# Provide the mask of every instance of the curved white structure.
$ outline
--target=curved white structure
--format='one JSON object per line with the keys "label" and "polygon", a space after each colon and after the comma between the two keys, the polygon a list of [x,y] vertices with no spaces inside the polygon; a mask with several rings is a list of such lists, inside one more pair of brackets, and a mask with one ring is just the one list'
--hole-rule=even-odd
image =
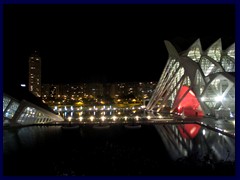
{"label": "curved white structure", "polygon": [[163,108],[168,107],[172,112],[176,112],[185,116],[203,116],[207,114],[213,115],[219,117],[235,117],[235,43],[225,50],[222,50],[221,38],[214,43],[205,51],[202,50],[200,41],[198,38],[189,49],[181,53],[178,53],[171,43],[165,40],[165,44],[169,54],[168,61],[152,96],[146,108],[149,110],[157,109],[159,111],[163,110]]}
{"label": "curved white structure", "polygon": [[6,94],[3,94],[3,123],[7,125],[10,124],[15,125],[13,124],[23,125],[42,124],[46,124],[55,121],[64,121],[64,119],[60,116],[53,113],[43,108],[36,105],[25,100],[20,101]]}

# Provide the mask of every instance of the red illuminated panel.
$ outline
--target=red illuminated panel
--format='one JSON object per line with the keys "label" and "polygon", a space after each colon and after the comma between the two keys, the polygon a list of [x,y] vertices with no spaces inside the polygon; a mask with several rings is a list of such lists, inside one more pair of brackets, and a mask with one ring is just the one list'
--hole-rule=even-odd
{"label": "red illuminated panel", "polygon": [[[181,114],[182,113],[185,115],[183,116],[192,117],[202,117],[204,114],[201,107],[199,102],[194,93],[193,93],[191,89],[184,98],[179,104],[175,111],[176,112]],[[189,89],[189,87],[187,86],[182,86],[177,97],[176,98],[175,102],[179,102],[178,101]]]}

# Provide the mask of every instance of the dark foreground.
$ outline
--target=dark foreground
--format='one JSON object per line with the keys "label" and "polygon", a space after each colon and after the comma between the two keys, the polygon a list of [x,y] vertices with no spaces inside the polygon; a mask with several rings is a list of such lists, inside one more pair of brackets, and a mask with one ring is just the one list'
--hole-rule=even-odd
{"label": "dark foreground", "polygon": [[172,161],[159,135],[154,126],[150,125],[145,125],[138,129],[127,129],[123,126],[112,126],[108,129],[95,129],[90,126],[85,126],[78,129],[67,131],[62,131],[60,126],[55,126],[43,127],[39,126],[4,131],[4,175],[15,175],[54,176],[143,176],[156,176],[203,175],[235,175],[235,164],[231,162],[225,162],[211,163],[207,161],[198,161],[191,158],[191,157],[179,159],[176,162]]}

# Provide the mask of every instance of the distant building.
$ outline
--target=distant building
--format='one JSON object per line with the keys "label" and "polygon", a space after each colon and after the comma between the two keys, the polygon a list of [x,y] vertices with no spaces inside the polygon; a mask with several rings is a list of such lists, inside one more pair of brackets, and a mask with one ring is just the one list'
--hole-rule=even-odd
{"label": "distant building", "polygon": [[35,95],[35,96],[40,97],[41,97],[41,59],[37,53],[36,50],[29,58],[29,91]]}
{"label": "distant building", "polygon": [[86,83],[64,84],[42,84],[42,100],[48,104],[73,104],[74,102],[78,102],[85,99],[93,99],[96,103],[102,101],[106,100],[110,98],[114,99],[118,99],[131,94],[141,101],[145,99],[150,97],[153,91],[156,86],[157,82],[123,82],[119,83]]}

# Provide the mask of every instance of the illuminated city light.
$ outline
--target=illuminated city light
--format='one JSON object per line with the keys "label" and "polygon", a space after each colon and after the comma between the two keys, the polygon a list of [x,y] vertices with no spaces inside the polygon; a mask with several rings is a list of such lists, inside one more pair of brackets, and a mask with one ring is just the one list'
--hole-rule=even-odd
{"label": "illuminated city light", "polygon": [[90,120],[93,121],[94,120],[94,116],[90,116]]}
{"label": "illuminated city light", "polygon": [[112,117],[113,121],[114,121],[118,118],[115,116]]}
{"label": "illuminated city light", "polygon": [[105,121],[106,117],[104,116],[102,116],[101,119],[103,121]]}
{"label": "illuminated city light", "polygon": [[138,122],[139,119],[139,116],[135,116],[135,118]]}
{"label": "illuminated city light", "polygon": [[80,123],[83,119],[83,117],[82,116],[80,118],[79,116]]}
{"label": "illuminated city light", "polygon": [[150,120],[151,118],[151,116],[147,116],[147,119]]}

